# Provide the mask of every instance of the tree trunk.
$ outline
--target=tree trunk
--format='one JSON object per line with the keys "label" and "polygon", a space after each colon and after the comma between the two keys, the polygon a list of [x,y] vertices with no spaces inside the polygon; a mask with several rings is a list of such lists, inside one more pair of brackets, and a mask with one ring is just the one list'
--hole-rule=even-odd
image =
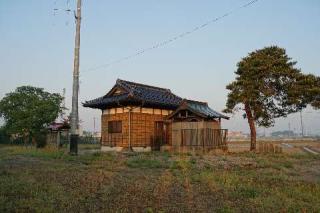
{"label": "tree trunk", "polygon": [[255,123],[254,119],[252,115],[251,109],[248,103],[246,103],[245,106],[245,110],[247,117],[248,122],[250,129],[251,143],[250,147],[250,151],[255,151],[256,149],[256,132]]}

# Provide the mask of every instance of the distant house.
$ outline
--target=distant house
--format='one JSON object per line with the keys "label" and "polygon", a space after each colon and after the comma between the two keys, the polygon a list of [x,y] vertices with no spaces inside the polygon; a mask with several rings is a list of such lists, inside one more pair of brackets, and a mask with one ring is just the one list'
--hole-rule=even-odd
{"label": "distant house", "polygon": [[125,148],[128,148],[139,151],[183,149],[189,150],[190,148],[201,149],[225,148],[226,144],[226,140],[227,130],[221,129],[221,119],[228,119],[228,117],[211,109],[207,103],[184,99],[174,94],[168,89],[151,86],[143,84],[126,81],[118,79],[112,89],[105,95],[101,97],[90,101],[86,101],[83,106],[102,110],[101,125],[101,140],[102,150],[114,150],[119,151]]}
{"label": "distant house", "polygon": [[236,140],[247,140],[245,139],[249,138],[250,135],[248,134],[246,134],[240,131],[228,131],[228,137],[229,141]]}
{"label": "distant house", "polygon": [[69,138],[68,140],[69,135],[70,125],[68,121],[63,121],[65,122],[54,122],[49,125],[47,129],[48,131],[47,137],[46,138],[47,144],[55,145],[59,147],[60,146],[65,143],[68,143]]}

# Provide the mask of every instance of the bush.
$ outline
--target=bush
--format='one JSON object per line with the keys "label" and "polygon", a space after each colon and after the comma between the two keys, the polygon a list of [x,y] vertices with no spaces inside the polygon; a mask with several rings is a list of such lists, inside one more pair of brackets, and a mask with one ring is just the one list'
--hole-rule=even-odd
{"label": "bush", "polygon": [[0,128],[0,144],[6,144],[10,143],[10,137],[7,133],[4,128]]}
{"label": "bush", "polygon": [[44,148],[46,145],[46,132],[38,132],[40,133],[36,133],[34,136],[35,141],[36,143],[36,147],[39,148]]}

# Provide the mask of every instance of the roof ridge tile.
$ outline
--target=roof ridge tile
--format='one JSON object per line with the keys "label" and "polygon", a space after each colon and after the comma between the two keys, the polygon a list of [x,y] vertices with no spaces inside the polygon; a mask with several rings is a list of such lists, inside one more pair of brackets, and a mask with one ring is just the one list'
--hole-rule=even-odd
{"label": "roof ridge tile", "polygon": [[120,79],[117,79],[117,85],[118,83],[121,84],[125,84],[129,87],[131,87],[131,86],[127,84],[131,84],[133,86],[137,86],[153,89],[157,90],[164,91],[171,93],[171,90],[166,88],[156,87],[158,86],[153,86],[145,84],[135,82],[131,81],[124,80]]}

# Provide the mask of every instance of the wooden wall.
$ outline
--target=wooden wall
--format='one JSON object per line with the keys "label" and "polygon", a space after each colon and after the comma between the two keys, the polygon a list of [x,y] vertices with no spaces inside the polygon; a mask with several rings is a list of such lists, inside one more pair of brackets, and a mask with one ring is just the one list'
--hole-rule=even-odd
{"label": "wooden wall", "polygon": [[182,140],[182,130],[195,129],[221,129],[221,123],[217,121],[202,121],[198,122],[176,122],[172,123],[172,137],[171,142],[172,140],[172,146],[177,146],[175,147],[181,146]]}
{"label": "wooden wall", "polygon": [[[102,146],[114,146],[129,147],[129,113],[118,113],[116,114],[103,114],[101,119],[102,123],[101,128]],[[153,142],[155,129],[155,121],[164,121],[165,116],[160,114],[151,114],[135,112],[131,112],[131,147],[140,147],[151,146]],[[122,133],[116,133],[108,134],[108,121],[122,121]],[[171,132],[169,129],[170,136],[169,134],[169,139],[171,139]]]}

